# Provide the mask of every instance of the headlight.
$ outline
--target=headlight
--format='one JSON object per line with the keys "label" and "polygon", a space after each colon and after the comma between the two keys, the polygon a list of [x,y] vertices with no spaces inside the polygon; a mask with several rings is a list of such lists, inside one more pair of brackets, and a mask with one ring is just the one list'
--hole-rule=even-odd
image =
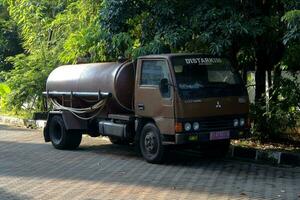
{"label": "headlight", "polygon": [[233,124],[234,127],[238,127],[239,125],[239,120],[238,119],[234,119]]}
{"label": "headlight", "polygon": [[191,123],[187,122],[187,124],[186,122],[184,126],[185,130],[186,131],[190,131],[192,127]]}
{"label": "headlight", "polygon": [[240,120],[240,125],[242,128],[245,124],[245,120],[246,119],[242,118]]}
{"label": "headlight", "polygon": [[193,125],[193,129],[195,130],[199,130],[199,126],[200,126],[198,122],[194,122]]}

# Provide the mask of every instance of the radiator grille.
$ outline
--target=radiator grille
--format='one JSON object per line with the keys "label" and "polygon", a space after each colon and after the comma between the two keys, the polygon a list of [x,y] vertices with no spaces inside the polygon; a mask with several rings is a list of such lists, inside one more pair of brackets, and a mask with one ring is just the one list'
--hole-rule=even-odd
{"label": "radiator grille", "polygon": [[200,125],[200,130],[203,131],[209,130],[207,131],[216,130],[227,130],[232,129],[234,128],[233,123],[234,117],[229,117],[231,118],[225,118],[227,119],[222,118],[206,119],[202,119],[198,121]]}

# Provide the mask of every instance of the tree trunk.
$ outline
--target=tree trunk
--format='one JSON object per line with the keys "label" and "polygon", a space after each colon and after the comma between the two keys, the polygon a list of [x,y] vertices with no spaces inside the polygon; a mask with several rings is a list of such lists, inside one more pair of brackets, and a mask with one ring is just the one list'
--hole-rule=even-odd
{"label": "tree trunk", "polygon": [[264,69],[261,68],[263,67],[258,67],[255,74],[255,80],[256,84],[255,91],[255,102],[259,102],[262,103],[261,101],[266,91],[265,89],[266,87],[265,83],[266,81],[266,70]]}
{"label": "tree trunk", "polygon": [[[274,88],[278,88],[280,87],[281,71],[281,70],[277,65],[274,69],[274,73],[273,82]],[[273,91],[273,100],[276,101],[278,96],[279,95],[277,91]]]}
{"label": "tree trunk", "polygon": [[[266,100],[265,96],[266,92],[266,75],[267,69],[269,65],[267,58],[267,54],[264,50],[263,48],[259,48],[256,52],[257,59],[256,66],[255,83],[256,81],[255,96],[255,103],[257,107],[258,105],[258,109],[261,109],[261,112],[266,112]],[[262,136],[266,134],[268,135],[268,126],[267,119],[265,115],[261,114],[261,116],[257,116],[258,121],[254,122],[258,124],[258,130],[261,132]]]}
{"label": "tree trunk", "polygon": [[247,72],[248,74],[248,69],[244,68],[243,67],[242,74],[242,78],[246,86],[248,83],[248,76]]}

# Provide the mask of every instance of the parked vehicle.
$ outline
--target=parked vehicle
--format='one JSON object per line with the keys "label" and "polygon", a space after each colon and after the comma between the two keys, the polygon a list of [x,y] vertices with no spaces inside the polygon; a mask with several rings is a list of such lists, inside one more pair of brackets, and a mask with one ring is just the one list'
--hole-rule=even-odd
{"label": "parked vehicle", "polygon": [[208,147],[207,152],[213,155],[224,155],[228,150],[230,143],[230,139],[241,137],[247,133],[249,129],[248,115],[249,111],[249,101],[247,91],[238,72],[234,70],[226,59],[200,54],[163,54],[161,55],[151,55],[140,57],[135,61],[71,65],[58,67],[49,75],[45,94],[53,104],[53,110],[49,112],[47,123],[44,132],[45,142],[51,142],[56,149],[75,149],[80,145],[82,134],[88,134],[94,137],[101,136],[108,136],[112,143],[119,144],[133,143],[138,146],[145,160],[151,163],[162,163],[167,145],[187,146],[196,145]]}

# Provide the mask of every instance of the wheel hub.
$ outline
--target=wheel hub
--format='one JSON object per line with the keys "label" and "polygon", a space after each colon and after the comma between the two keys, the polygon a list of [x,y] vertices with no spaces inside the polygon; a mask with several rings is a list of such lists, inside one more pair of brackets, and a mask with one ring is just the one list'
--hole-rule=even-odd
{"label": "wheel hub", "polygon": [[52,135],[52,141],[57,144],[59,143],[62,137],[62,128],[59,123],[56,123],[54,127],[54,129]]}
{"label": "wheel hub", "polygon": [[157,148],[157,140],[154,133],[152,132],[148,132],[145,137],[145,142],[144,140],[145,145],[145,149],[149,152],[151,153],[155,153]]}

